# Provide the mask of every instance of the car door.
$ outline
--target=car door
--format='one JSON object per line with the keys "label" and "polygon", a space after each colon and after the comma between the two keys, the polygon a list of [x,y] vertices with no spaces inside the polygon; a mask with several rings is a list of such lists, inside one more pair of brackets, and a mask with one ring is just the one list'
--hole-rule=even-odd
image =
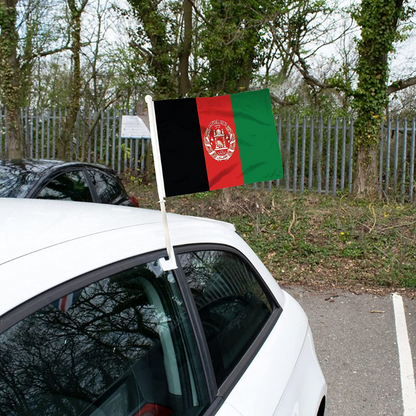
{"label": "car door", "polygon": [[284,312],[257,271],[241,253],[229,247],[205,245],[182,250],[178,256],[189,285],[202,326],[216,383],[217,396],[225,400],[217,415],[239,414],[249,416],[323,415],[325,400],[326,385],[315,354],[312,337],[306,316],[298,303],[291,297],[285,295],[285,308]]}
{"label": "car door", "polygon": [[[251,379],[251,388],[237,389],[243,376],[252,365],[254,360],[258,356],[281,314],[282,310],[256,270],[242,254],[230,247],[211,245],[185,247],[178,250],[178,257],[192,295],[205,339],[215,385],[215,394],[225,400],[217,415],[229,415],[245,414],[242,409],[226,401],[229,395],[237,391],[242,393],[241,399],[249,400],[256,407],[256,391],[261,391],[274,380],[258,377]],[[280,398],[279,391],[266,399],[276,407]],[[278,362],[279,357],[269,356],[265,365]],[[259,413],[263,416],[271,416],[273,412]]]}

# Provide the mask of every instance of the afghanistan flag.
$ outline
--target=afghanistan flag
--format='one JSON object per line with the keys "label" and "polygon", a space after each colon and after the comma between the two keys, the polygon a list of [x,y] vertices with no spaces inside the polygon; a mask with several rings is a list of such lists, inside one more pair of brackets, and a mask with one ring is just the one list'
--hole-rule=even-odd
{"label": "afghanistan flag", "polygon": [[282,162],[274,119],[271,106],[269,90],[262,90],[231,95],[203,98],[154,101],[155,114],[159,143],[166,196],[172,196],[218,189],[282,178]]}

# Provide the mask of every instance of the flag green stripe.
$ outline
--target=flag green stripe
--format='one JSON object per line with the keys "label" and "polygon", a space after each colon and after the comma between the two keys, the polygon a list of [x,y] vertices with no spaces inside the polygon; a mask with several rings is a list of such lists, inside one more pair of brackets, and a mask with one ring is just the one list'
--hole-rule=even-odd
{"label": "flag green stripe", "polygon": [[272,180],[282,177],[282,168],[281,157],[274,119],[271,106],[269,90],[263,90],[230,95],[234,118],[244,180],[244,183],[249,183]]}

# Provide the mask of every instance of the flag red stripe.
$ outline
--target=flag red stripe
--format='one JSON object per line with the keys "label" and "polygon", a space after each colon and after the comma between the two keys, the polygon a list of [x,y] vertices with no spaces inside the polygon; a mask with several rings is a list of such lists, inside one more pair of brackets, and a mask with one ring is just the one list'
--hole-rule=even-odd
{"label": "flag red stripe", "polygon": [[243,185],[244,181],[239,152],[230,95],[205,98],[196,98],[197,107],[206,167],[210,190],[220,189],[234,186]]}

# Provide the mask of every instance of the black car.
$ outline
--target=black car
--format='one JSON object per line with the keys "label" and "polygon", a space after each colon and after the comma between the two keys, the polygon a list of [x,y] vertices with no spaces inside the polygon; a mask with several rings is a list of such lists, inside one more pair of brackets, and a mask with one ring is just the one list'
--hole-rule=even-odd
{"label": "black car", "polygon": [[20,159],[16,160],[0,160],[0,197],[48,199],[65,200],[134,206],[138,206],[137,200],[133,197],[129,197],[122,183],[114,171],[104,166],[95,164],[75,162],[67,162],[55,160],[43,160]]}

